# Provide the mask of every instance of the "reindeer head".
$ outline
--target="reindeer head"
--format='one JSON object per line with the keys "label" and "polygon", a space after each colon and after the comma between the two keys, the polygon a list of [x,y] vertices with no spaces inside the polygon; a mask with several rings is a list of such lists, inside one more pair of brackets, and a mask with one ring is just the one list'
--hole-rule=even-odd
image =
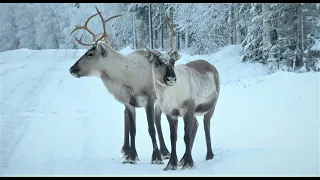
{"label": "reindeer head", "polygon": [[[104,68],[108,60],[108,58],[112,58],[112,54],[111,53],[109,53],[113,51],[111,47],[107,44],[107,35],[105,25],[108,21],[114,18],[121,16],[121,15],[112,16],[106,20],[104,20],[102,16],[97,7],[96,6],[97,13],[89,17],[86,21],[84,25],[85,26],[76,26],[74,30],[71,33],[71,34],[76,31],[80,29],[83,29],[89,32],[93,37],[94,44],[90,44],[84,43],[81,41],[82,37],[78,40],[75,36],[76,41],[80,44],[86,46],[93,46],[72,66],[69,70],[69,71],[74,77],[79,78],[85,76],[100,76],[103,71],[103,66]],[[103,25],[103,33],[101,37],[97,39],[97,35],[90,31],[88,27],[87,26],[90,19],[94,17],[99,14],[100,17]]]}
{"label": "reindeer head", "polygon": [[177,53],[179,52],[175,51],[171,53],[157,53],[150,51],[148,51],[145,55],[146,57],[152,65],[152,70],[155,81],[161,84],[164,84],[168,86],[171,86],[175,84],[177,79],[175,74],[174,67],[175,62],[182,57]]}
{"label": "reindeer head", "polygon": [[181,58],[181,56],[177,51],[173,51],[172,41],[173,39],[173,29],[172,24],[169,23],[168,19],[166,19],[166,23],[168,24],[170,31],[170,51],[164,53],[152,51],[147,48],[146,49],[148,50],[145,55],[145,56],[149,61],[152,65],[152,70],[154,78],[155,81],[161,84],[163,84],[169,86],[173,86],[176,82],[177,79],[175,74],[174,67],[175,62]]}

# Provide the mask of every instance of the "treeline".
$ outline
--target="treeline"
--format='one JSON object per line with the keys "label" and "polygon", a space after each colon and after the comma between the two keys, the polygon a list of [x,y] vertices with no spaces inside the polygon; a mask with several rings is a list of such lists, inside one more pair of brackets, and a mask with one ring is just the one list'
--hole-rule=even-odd
{"label": "treeline", "polygon": [[[163,19],[168,17],[174,25],[174,48],[192,54],[205,54],[214,52],[225,46],[235,44],[241,44],[243,48],[242,52],[241,61],[245,62],[249,61],[262,63],[268,65],[272,71],[278,69],[293,71],[301,71],[320,70],[320,13],[320,3],[205,3],[193,4],[183,3],[115,3],[85,4],[73,3],[65,4],[44,3],[12,4],[1,4],[0,19],[1,26],[0,31],[1,36],[0,40],[1,44],[0,51],[22,48],[39,49],[86,48],[76,43],[70,32],[77,25],[83,25],[86,19],[96,12],[95,5],[99,8],[105,18],[124,13],[120,18],[116,18],[107,23],[107,31],[110,44],[117,50],[129,46],[134,49],[148,47],[158,49],[168,49],[169,43],[169,31]],[[101,21],[97,15],[88,25],[94,32],[98,33],[102,31]],[[83,34],[83,40],[88,42],[92,40],[90,35],[84,31],[80,31],[73,34],[79,37]]]}

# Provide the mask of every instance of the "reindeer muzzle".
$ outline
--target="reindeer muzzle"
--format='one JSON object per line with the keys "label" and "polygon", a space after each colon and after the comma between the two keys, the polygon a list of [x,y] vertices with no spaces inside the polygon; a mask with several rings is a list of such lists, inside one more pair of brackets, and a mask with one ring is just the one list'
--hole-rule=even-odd
{"label": "reindeer muzzle", "polygon": [[80,69],[77,67],[76,66],[72,66],[69,70],[70,74],[75,77],[78,78],[80,78],[81,74],[80,73]]}

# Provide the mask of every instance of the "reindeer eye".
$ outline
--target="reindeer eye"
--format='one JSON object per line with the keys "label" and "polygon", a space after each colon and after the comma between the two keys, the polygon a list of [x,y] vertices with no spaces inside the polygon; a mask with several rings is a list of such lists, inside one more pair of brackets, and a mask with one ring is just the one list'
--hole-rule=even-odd
{"label": "reindeer eye", "polygon": [[161,64],[157,61],[155,63],[156,68],[157,67]]}
{"label": "reindeer eye", "polygon": [[91,58],[94,56],[94,53],[92,52],[88,52],[87,55],[90,59]]}

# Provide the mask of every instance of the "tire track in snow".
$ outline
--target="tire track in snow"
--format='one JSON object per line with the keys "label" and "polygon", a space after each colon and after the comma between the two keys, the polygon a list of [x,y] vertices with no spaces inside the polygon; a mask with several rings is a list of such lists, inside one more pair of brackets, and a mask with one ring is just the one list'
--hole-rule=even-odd
{"label": "tire track in snow", "polygon": [[[4,72],[0,74],[0,77],[6,75],[7,73],[14,72],[18,70],[24,69],[26,67],[30,65],[30,61],[29,63],[23,65],[15,68],[9,69]],[[27,61],[34,55],[40,51],[35,51],[37,52],[34,52],[22,58],[25,59]],[[3,64],[2,62],[1,64]]]}
{"label": "tire track in snow", "polygon": [[[46,51],[39,51],[37,55],[36,55],[35,59],[30,59],[31,56],[35,56],[35,53],[30,55],[25,59],[22,61],[29,61],[29,67],[23,70],[27,70],[29,71],[23,72],[19,72],[20,74],[24,74],[24,76],[22,75],[18,76],[21,77],[25,77],[20,80],[20,78],[19,77],[20,82],[14,87],[10,90],[6,96],[2,96],[1,101],[2,107],[4,107],[8,100],[10,100],[20,88],[24,85],[28,86],[29,84],[33,84],[38,78],[39,77],[46,72],[47,69],[40,67],[45,67],[46,63],[45,60],[48,60],[42,58],[43,55],[49,53]],[[33,68],[35,70],[31,71],[29,70],[29,69]],[[28,87],[24,87],[24,89],[28,89]],[[40,58],[36,58],[38,55],[39,57]],[[31,72],[33,74],[28,74]],[[15,81],[17,80],[15,79],[14,79]]]}
{"label": "tire track in snow", "polygon": [[[32,116],[19,116],[16,118],[11,117],[7,118],[1,114],[2,118],[1,125],[1,161],[0,174],[2,175],[3,171],[8,167],[10,160],[23,138],[24,138],[25,134],[29,127]],[[42,86],[47,83],[43,83],[55,72],[57,65],[62,61],[54,61],[54,64],[49,64],[52,66],[47,66],[47,68],[43,68],[44,72],[37,76],[33,76],[32,80],[33,84],[27,91],[19,103],[20,107],[34,107],[38,104],[39,100],[39,94],[44,87]],[[14,97],[15,94],[12,94],[16,91],[11,91],[11,97]],[[53,57],[57,51],[53,51],[52,56]],[[11,98],[7,97],[6,102]],[[19,86],[24,83],[23,82],[19,84]],[[12,114],[18,114],[18,112]],[[18,88],[17,86],[15,90]]]}
{"label": "tire track in snow", "polygon": [[6,71],[0,74],[0,76],[2,76],[10,72],[14,72],[25,68],[26,67],[30,65],[31,64],[25,64],[25,65],[18,67],[18,68],[6,70]]}

